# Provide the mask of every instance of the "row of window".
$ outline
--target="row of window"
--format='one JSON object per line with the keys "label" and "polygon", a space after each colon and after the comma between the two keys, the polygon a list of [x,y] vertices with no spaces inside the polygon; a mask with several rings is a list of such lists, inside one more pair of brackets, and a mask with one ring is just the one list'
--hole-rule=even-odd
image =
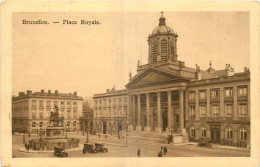
{"label": "row of window", "polygon": [[[239,117],[248,117],[248,107],[247,103],[241,103],[237,105],[239,106],[238,107]],[[211,116],[214,117],[219,117],[220,115],[220,109],[219,104],[215,104],[211,105]],[[233,104],[225,104],[225,117],[232,117],[233,115]],[[207,106],[205,105],[199,105],[199,111],[200,117],[206,117],[207,113]],[[189,111],[190,117],[196,118],[195,117],[196,114],[195,109],[195,105],[189,105]]]}
{"label": "row of window", "polygon": [[[114,104],[117,102],[120,103],[122,103],[122,98],[113,98],[111,101],[111,99],[96,100],[95,101],[95,105],[98,106],[96,105],[101,105],[103,100],[103,104],[106,105],[107,105],[107,100],[109,105],[110,103],[111,105],[112,100]],[[124,97],[123,100],[124,103],[128,103],[128,97]]]}
{"label": "row of window", "polygon": [[[77,105],[77,101],[73,101],[72,104],[71,101],[66,101],[68,102],[64,101],[53,101],[53,104],[54,106],[58,106],[60,104],[62,106],[66,105],[64,104],[67,103],[67,106],[71,106],[71,104],[75,105]],[[39,107],[43,107],[44,105],[44,101],[43,100],[39,100]],[[32,100],[32,106],[37,106],[37,100]],[[52,101],[46,101],[46,107],[50,107],[51,105],[51,103]]]}
{"label": "row of window", "polygon": [[[69,109],[67,109],[67,117],[69,118],[71,114],[71,110]],[[43,111],[39,111],[39,118],[43,118]],[[36,118],[36,112],[34,111],[32,111],[32,118]],[[47,110],[46,115],[48,117],[50,117],[50,110]],[[60,112],[61,116],[63,116],[65,115],[65,111],[63,110],[61,110],[61,114]],[[73,115],[76,115],[77,113],[77,109],[74,109],[73,111]]]}
{"label": "row of window", "polygon": [[[234,139],[233,136],[233,129],[229,126],[230,127],[226,128],[225,133],[225,138],[228,139]],[[243,126],[239,131],[240,134],[239,137],[240,140],[247,140],[247,131]],[[198,137],[210,137],[208,136],[207,136],[206,131],[206,130],[205,126],[202,126],[200,130],[201,132],[200,131],[200,136]],[[196,137],[196,135],[194,126],[190,126],[190,137]]]}
{"label": "row of window", "polygon": [[[238,91],[237,89],[238,93],[237,91],[238,94],[238,97],[247,97],[247,94],[248,90],[247,86],[238,86]],[[224,90],[224,97],[227,98],[232,98],[233,96],[233,87],[225,87]],[[219,99],[220,95],[220,89],[211,89],[210,91],[210,95],[211,99]],[[206,90],[199,90],[199,99],[202,100],[206,100],[207,96],[207,94]],[[196,99],[195,95],[196,95],[195,91],[190,91],[189,94],[189,100],[193,100]]]}

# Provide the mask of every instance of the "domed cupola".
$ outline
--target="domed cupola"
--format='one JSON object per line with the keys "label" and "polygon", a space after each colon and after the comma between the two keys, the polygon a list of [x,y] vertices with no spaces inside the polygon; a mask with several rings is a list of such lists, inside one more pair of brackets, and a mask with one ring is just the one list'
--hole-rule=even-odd
{"label": "domed cupola", "polygon": [[159,20],[159,25],[155,28],[154,29],[151,35],[150,34],[148,38],[149,48],[149,61],[148,59],[149,64],[156,64],[157,62],[172,61],[176,61],[177,59],[177,39],[178,35],[168,26],[166,26],[166,21],[165,23],[166,18],[163,15],[163,11],[162,14]]}

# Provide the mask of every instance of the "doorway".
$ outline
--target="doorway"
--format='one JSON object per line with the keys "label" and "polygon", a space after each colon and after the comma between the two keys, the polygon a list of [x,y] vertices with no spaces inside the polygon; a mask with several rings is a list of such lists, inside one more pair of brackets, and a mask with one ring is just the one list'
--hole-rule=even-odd
{"label": "doorway", "polygon": [[167,114],[168,116],[168,111],[164,111],[163,114],[163,131],[166,131],[168,124],[168,119]]}
{"label": "doorway", "polygon": [[103,134],[106,134],[107,130],[107,123],[105,122],[103,122]]}
{"label": "doorway", "polygon": [[213,143],[220,143],[220,125],[217,125],[215,124],[210,126],[211,135],[211,139]]}

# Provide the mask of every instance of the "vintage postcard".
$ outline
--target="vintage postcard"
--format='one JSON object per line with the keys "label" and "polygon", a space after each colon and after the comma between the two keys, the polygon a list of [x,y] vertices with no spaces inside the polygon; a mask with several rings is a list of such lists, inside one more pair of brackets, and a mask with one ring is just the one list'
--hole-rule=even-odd
{"label": "vintage postcard", "polygon": [[259,166],[259,64],[259,4],[255,2],[126,2],[8,2],[1,3],[1,20],[1,129],[1,156],[2,166],[207,166]]}

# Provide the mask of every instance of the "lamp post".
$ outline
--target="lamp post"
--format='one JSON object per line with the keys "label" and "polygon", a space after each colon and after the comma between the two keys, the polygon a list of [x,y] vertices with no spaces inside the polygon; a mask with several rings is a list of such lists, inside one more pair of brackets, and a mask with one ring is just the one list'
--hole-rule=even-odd
{"label": "lamp post", "polygon": [[26,127],[24,126],[26,126],[24,122],[22,128],[23,126],[23,143],[25,143],[25,134],[26,128],[25,130]]}
{"label": "lamp post", "polygon": [[127,120],[126,125],[126,148],[127,146],[127,140],[128,132],[128,128],[129,122]]}
{"label": "lamp post", "polygon": [[86,130],[87,131],[86,134],[87,132],[86,139],[86,143],[88,143],[89,137],[89,132],[88,123],[87,121]]}
{"label": "lamp post", "polygon": [[43,124],[40,124],[40,150],[42,150],[42,128]]}

